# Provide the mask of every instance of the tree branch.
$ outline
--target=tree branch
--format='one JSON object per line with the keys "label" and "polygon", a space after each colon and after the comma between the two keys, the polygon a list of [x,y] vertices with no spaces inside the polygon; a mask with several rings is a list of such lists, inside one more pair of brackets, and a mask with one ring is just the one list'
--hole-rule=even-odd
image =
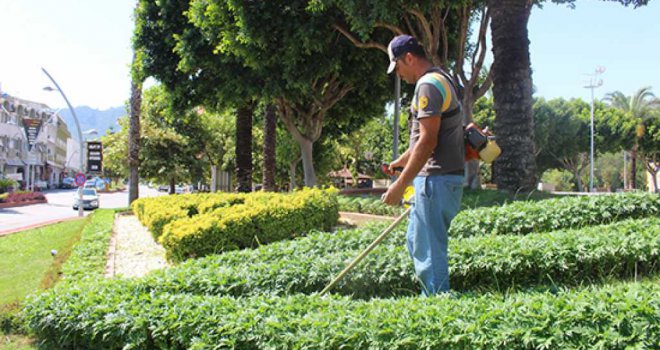
{"label": "tree branch", "polygon": [[359,40],[355,37],[347,30],[336,24],[332,26],[343,35],[357,47],[360,48],[373,48],[378,49],[387,54],[387,48],[383,45],[376,42],[371,41],[366,43]]}

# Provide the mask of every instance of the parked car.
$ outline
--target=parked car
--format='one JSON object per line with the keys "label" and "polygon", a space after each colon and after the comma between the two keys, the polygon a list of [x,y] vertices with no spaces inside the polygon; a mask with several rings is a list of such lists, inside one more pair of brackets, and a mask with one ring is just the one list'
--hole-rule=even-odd
{"label": "parked car", "polygon": [[90,188],[85,187],[77,190],[74,196],[74,200],[73,209],[78,211],[79,205],[80,195],[80,191],[82,191],[82,201],[83,199],[82,205],[83,209],[95,209],[99,208],[100,202],[96,189],[92,187]]}
{"label": "parked car", "polygon": [[71,189],[76,187],[75,181],[76,180],[70,177],[68,177],[63,179],[60,185],[60,188],[65,189]]}

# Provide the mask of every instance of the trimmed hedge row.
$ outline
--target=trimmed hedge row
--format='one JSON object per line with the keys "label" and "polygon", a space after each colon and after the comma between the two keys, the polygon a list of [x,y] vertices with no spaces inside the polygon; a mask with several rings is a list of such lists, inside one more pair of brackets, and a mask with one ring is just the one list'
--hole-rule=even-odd
{"label": "trimmed hedge row", "polygon": [[654,348],[660,338],[660,300],[660,280],[656,279],[639,283],[624,283],[556,293],[519,293],[505,297],[488,294],[478,297],[449,297],[382,299],[358,301],[345,297],[325,297],[302,295],[280,297],[268,295],[242,298],[161,293],[143,293],[126,290],[118,294],[104,286],[90,286],[83,288],[62,289],[43,294],[32,299],[25,312],[31,328],[43,340],[47,348],[140,349],[195,349],[218,348],[248,349],[473,349]]}
{"label": "trimmed hedge row", "polygon": [[[642,276],[656,273],[660,265],[660,218],[630,220],[604,226],[524,236],[484,236],[450,240],[450,276],[452,290],[502,291],[537,286],[576,285],[601,281],[608,278]],[[319,292],[340,271],[379,233],[380,226],[373,226],[369,229],[340,231],[333,235],[314,233],[305,238],[262,246],[254,250],[236,251],[186,262],[167,270],[155,271],[143,279],[135,281],[133,285],[142,291],[243,296],[258,294],[286,294]],[[408,253],[402,243],[404,232],[400,230],[384,241],[354,270],[345,277],[332,292],[362,298],[413,295],[419,292]]]}
{"label": "trimmed hedge row", "polygon": [[498,207],[480,208],[461,211],[452,223],[448,234],[453,237],[465,237],[488,234],[500,235],[505,234],[515,234],[522,235],[534,232],[545,232],[565,228],[576,228],[613,222],[624,219],[656,216],[660,215],[660,195],[649,193],[627,193],[623,194],[571,197],[551,199],[535,202],[516,202]]}
{"label": "trimmed hedge row", "polygon": [[107,261],[107,253],[114,223],[114,217],[115,213],[123,210],[103,209],[97,209],[87,219],[88,221],[83,228],[79,242],[77,243],[70,256],[62,266],[62,280],[69,282],[76,282],[87,278],[100,277],[104,274]]}
{"label": "trimmed hedge row", "polygon": [[336,224],[338,217],[336,194],[337,190],[304,189],[290,194],[265,194],[245,195],[243,204],[220,206],[208,212],[175,220],[165,226],[159,241],[166,250],[168,259],[178,261],[228,251],[252,247],[302,235],[314,229],[329,230]]}
{"label": "trimmed hedge row", "polygon": [[[140,198],[134,201],[131,206],[135,215],[142,224],[147,227],[156,240],[161,236],[164,226],[173,221],[184,218],[191,217],[200,213],[206,213],[218,208],[241,204],[245,201],[247,194],[217,193],[212,194],[189,194]],[[257,197],[267,196],[270,194],[262,193],[249,194],[253,197]]]}

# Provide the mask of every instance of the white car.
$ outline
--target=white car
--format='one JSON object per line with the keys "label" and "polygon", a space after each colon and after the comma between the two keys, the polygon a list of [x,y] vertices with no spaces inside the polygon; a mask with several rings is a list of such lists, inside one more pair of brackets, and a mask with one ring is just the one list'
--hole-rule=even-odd
{"label": "white car", "polygon": [[[83,201],[82,205],[83,209],[95,209],[99,208],[100,203],[98,195],[96,189],[92,188],[82,188]],[[78,211],[79,205],[79,201],[80,193],[81,189],[78,189],[74,196],[74,200],[73,209]]]}

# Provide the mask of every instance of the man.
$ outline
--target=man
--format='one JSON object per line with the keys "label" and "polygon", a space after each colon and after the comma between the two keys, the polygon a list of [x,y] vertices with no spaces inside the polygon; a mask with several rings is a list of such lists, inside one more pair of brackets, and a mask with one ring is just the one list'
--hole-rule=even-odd
{"label": "man", "polygon": [[389,165],[388,171],[392,176],[396,167],[404,168],[399,177],[387,190],[382,199],[386,204],[399,205],[406,186],[412,181],[415,190],[414,203],[410,214],[407,236],[407,246],[413,260],[416,274],[422,284],[422,294],[427,296],[449,291],[449,275],[447,245],[448,241],[447,233],[451,222],[459,210],[463,192],[464,168],[463,114],[455,86],[448,75],[439,68],[434,66],[425,56],[424,50],[414,37],[407,35],[400,35],[391,40],[388,47],[390,62],[388,74],[394,71],[405,81],[416,86],[410,109],[412,119],[410,139],[410,146],[406,152]]}

